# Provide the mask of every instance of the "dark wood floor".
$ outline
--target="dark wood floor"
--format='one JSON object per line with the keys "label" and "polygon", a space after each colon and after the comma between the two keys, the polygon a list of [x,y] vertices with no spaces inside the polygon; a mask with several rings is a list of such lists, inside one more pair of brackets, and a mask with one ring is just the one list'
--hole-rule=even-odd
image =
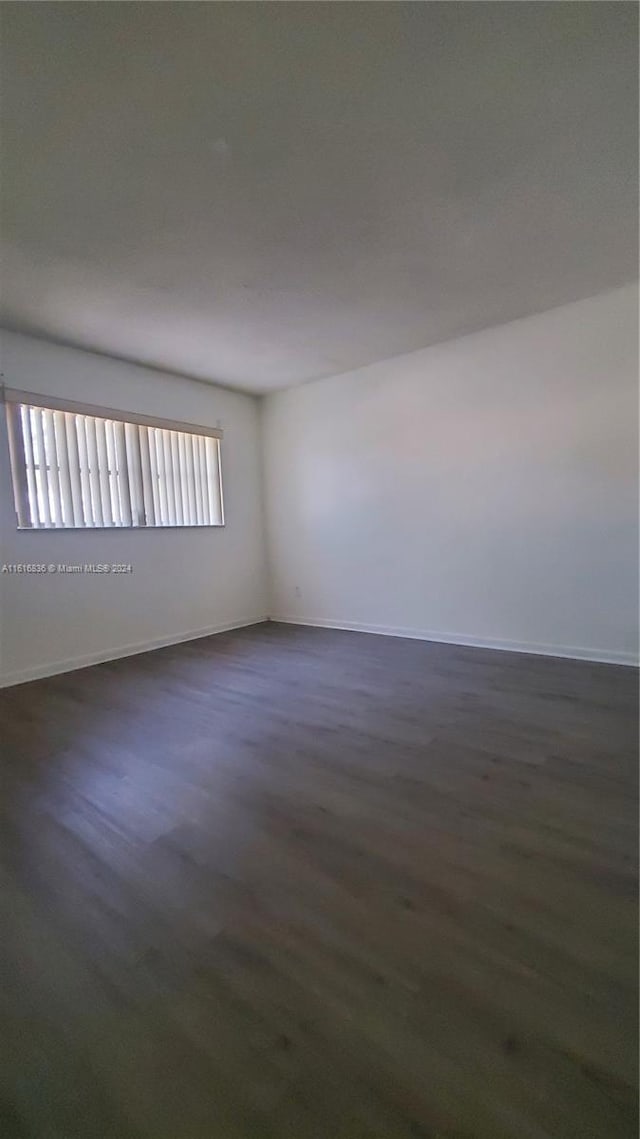
{"label": "dark wood floor", "polygon": [[53,1139],[398,1139],[418,1136],[442,1139],[629,1139],[636,1134],[636,869],[637,675],[630,669],[330,631],[261,625],[0,692],[4,747],[2,770],[2,928],[1,1135]]}

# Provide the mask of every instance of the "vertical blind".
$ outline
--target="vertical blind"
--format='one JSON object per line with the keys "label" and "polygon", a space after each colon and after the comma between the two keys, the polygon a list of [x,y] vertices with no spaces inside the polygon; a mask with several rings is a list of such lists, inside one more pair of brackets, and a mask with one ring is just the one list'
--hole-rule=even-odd
{"label": "vertical blind", "polygon": [[176,429],[172,426],[153,425],[146,416],[137,421],[38,405],[11,399],[6,396],[17,519],[19,528],[220,526],[223,520],[220,456],[220,431]]}

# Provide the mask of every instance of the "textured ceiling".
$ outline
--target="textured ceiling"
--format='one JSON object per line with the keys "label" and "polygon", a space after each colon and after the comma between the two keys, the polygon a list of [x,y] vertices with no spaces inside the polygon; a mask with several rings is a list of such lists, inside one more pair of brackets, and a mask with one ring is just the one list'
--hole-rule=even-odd
{"label": "textured ceiling", "polygon": [[2,5],[3,324],[55,339],[257,392],[344,371],[619,285],[637,276],[637,8],[631,3],[470,3],[330,4],[16,3]]}

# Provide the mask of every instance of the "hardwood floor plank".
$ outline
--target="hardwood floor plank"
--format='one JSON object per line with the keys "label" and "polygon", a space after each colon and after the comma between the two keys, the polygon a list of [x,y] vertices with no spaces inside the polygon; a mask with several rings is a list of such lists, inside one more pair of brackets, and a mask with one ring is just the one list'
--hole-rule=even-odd
{"label": "hardwood floor plank", "polygon": [[637,1133],[637,829],[638,689],[634,669],[351,633],[264,624],[0,691],[3,749],[0,771],[0,870],[2,887],[0,1129],[14,1139],[366,1139],[629,1139]]}

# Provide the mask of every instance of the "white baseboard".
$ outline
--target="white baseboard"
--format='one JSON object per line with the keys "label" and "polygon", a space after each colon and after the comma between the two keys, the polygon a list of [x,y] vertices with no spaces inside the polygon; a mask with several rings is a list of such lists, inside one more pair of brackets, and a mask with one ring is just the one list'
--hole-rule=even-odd
{"label": "white baseboard", "polygon": [[233,621],[183,633],[164,636],[143,642],[133,643],[90,654],[83,655],[0,675],[0,688],[7,687],[118,659],[232,630],[259,624],[269,620],[264,615],[251,618]]}
{"label": "white baseboard", "polygon": [[633,653],[620,651],[551,644],[532,643],[445,633],[437,631],[373,625],[353,622],[344,622],[322,619],[308,619],[290,616],[273,616],[268,619],[274,622],[296,625],[367,633],[457,645],[529,654],[639,667],[639,659]]}
{"label": "white baseboard", "polygon": [[0,688],[7,687],[142,653],[156,649],[270,621],[287,624],[367,633],[466,646],[631,666],[638,666],[638,658],[631,653],[569,646],[529,643],[402,628],[318,619],[313,620],[289,616],[256,616],[177,634],[111,648],[107,650],[2,674],[0,678]]}

